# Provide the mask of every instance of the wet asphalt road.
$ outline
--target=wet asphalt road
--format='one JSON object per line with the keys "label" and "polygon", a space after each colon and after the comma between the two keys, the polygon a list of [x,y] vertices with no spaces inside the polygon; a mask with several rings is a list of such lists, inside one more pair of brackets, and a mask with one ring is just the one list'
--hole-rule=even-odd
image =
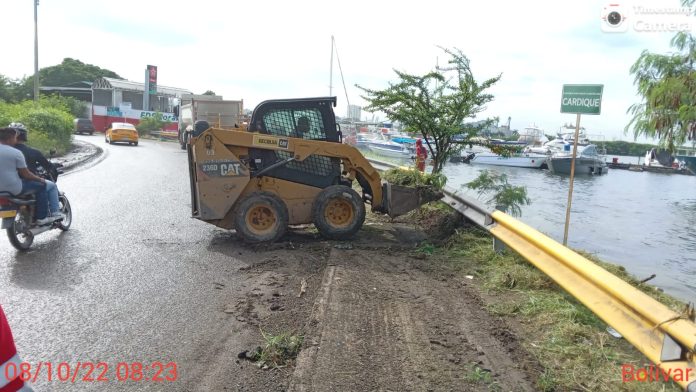
{"label": "wet asphalt road", "polygon": [[[55,230],[38,236],[30,252],[21,254],[11,247],[4,232],[0,233],[0,301],[9,319],[22,360],[36,366],[40,362],[51,362],[55,368],[60,361],[72,364],[101,361],[110,365],[106,375],[111,381],[102,383],[79,381],[85,373],[84,367],[75,383],[58,381],[48,382],[46,372],[42,371],[35,386],[36,390],[192,390],[207,365],[199,360],[216,347],[221,331],[229,329],[225,312],[225,294],[239,286],[234,274],[243,263],[230,256],[234,252],[229,233],[190,218],[190,199],[186,155],[177,144],[143,140],[138,147],[105,144],[101,135],[75,137],[98,145],[105,149],[103,160],[65,175],[58,180],[59,188],[65,191],[73,207],[73,223],[69,232],[61,233]],[[178,379],[175,383],[144,381],[123,383],[115,380],[116,365],[120,362],[139,362],[149,366],[156,361],[177,363]],[[149,367],[144,377],[153,377],[154,371]],[[95,368],[94,378],[102,371]]]}

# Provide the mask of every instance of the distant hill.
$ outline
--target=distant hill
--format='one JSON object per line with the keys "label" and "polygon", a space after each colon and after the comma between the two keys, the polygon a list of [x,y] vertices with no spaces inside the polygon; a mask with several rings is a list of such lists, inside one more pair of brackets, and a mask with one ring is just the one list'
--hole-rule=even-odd
{"label": "distant hill", "polygon": [[[108,77],[122,79],[119,75],[112,71],[107,69],[101,68],[95,65],[84,63],[76,59],[66,58],[60,64],[39,69],[41,86],[68,86],[78,82],[92,82],[101,77]],[[0,98],[9,101],[20,101],[26,99],[31,99],[33,96],[34,75],[18,80],[10,80],[2,75],[0,75]]]}
{"label": "distant hill", "polygon": [[[62,63],[54,66],[45,67],[40,69],[39,73],[42,86],[66,86],[76,82],[87,81],[91,82],[101,77],[107,77],[124,79],[111,70],[101,68],[91,64],[86,64],[78,60],[70,58],[65,58]],[[30,82],[33,87],[33,76],[27,78],[27,82]]]}

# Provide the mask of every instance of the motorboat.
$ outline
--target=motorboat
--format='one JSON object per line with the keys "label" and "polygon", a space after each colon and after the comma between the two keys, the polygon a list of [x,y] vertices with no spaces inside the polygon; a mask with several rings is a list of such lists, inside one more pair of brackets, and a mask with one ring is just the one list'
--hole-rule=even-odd
{"label": "motorboat", "polygon": [[360,148],[368,148],[367,144],[375,139],[374,135],[363,133],[357,133],[356,137],[355,146],[355,147]]}
{"label": "motorboat", "polygon": [[461,153],[461,158],[454,160],[460,162],[514,167],[535,168],[543,168],[548,157],[546,150],[542,152],[529,151],[534,146],[539,146],[548,140],[541,129],[535,126],[529,126],[522,131],[517,141],[508,141],[500,139],[491,139],[475,138],[471,141],[492,146],[500,146],[512,149],[518,152],[505,156],[492,152],[489,148],[477,145],[472,145]]}
{"label": "motorboat", "polygon": [[674,161],[674,157],[666,151],[659,152],[656,148],[651,148],[653,149],[648,150],[644,158],[643,166],[654,167],[667,168],[671,168]]}
{"label": "motorboat", "polygon": [[[599,153],[596,145],[592,144],[584,146],[578,146],[575,162],[575,175],[586,174],[590,175],[594,174],[599,175],[608,173],[608,169],[605,160],[605,156]],[[550,171],[557,174],[570,174],[571,170],[572,156],[572,148],[568,144],[563,151],[556,152],[548,158],[547,163]]]}
{"label": "motorboat", "polygon": [[[537,152],[541,152],[545,149],[550,154],[562,151],[566,149],[569,144],[572,147],[575,141],[575,126],[571,124],[567,124],[562,126],[554,139],[544,143],[542,147],[536,150]],[[586,146],[592,143],[591,142],[587,135],[584,127],[580,127],[578,131],[578,146]],[[601,140],[602,136],[596,136]]]}
{"label": "motorboat", "polygon": [[377,138],[365,142],[366,147],[371,151],[377,154],[389,157],[404,158],[412,158],[415,154],[413,148],[409,147],[407,144],[395,142],[389,139],[387,135],[379,134]]}
{"label": "motorboat", "polygon": [[545,134],[544,130],[540,128],[535,125],[530,125],[532,126],[525,127],[519,134],[517,142],[525,145],[532,146],[541,146],[549,141]]}
{"label": "motorboat", "polygon": [[527,153],[527,152],[511,154],[510,156],[503,156],[489,151],[487,152],[472,152],[468,160],[469,163],[476,164],[481,164],[516,167],[531,168],[539,169],[545,164],[548,157],[546,154],[532,153]]}

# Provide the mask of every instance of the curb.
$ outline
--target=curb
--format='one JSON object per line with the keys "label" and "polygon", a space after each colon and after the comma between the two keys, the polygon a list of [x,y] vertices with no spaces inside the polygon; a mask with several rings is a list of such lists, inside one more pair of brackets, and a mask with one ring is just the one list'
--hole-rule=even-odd
{"label": "curb", "polygon": [[103,154],[104,150],[96,145],[91,143],[79,140],[73,140],[72,143],[73,148],[72,151],[60,157],[55,157],[54,160],[62,164],[64,172],[68,172],[95,160]]}

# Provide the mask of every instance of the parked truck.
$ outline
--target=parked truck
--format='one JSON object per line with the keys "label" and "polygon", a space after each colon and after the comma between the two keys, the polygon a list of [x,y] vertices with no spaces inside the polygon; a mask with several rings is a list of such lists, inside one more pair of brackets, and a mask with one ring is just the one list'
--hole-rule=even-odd
{"label": "parked truck", "polygon": [[205,121],[212,127],[227,129],[239,128],[242,124],[243,108],[243,100],[223,100],[221,96],[203,95],[184,95],[178,107],[178,138],[182,149],[185,149],[193,131],[194,125],[197,121]]}

